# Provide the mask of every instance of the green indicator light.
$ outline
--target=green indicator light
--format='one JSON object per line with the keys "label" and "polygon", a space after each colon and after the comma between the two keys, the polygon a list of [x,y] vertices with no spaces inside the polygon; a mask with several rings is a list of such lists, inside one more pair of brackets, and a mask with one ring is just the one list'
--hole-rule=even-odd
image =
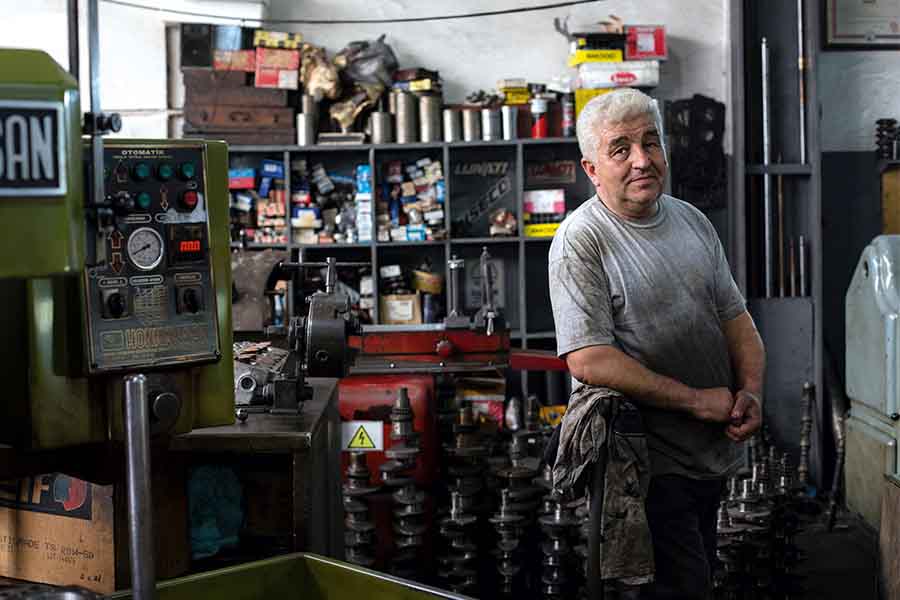
{"label": "green indicator light", "polygon": [[182,177],[186,179],[191,179],[195,177],[196,173],[194,163],[190,162],[182,163],[180,168]]}
{"label": "green indicator light", "polygon": [[145,180],[151,175],[151,170],[148,164],[143,162],[139,162],[133,169],[133,174],[136,179],[141,180]]}
{"label": "green indicator light", "polygon": [[174,173],[173,169],[171,165],[167,163],[162,163],[158,168],[158,175],[161,180],[167,181],[173,177]]}
{"label": "green indicator light", "polygon": [[137,204],[140,208],[146,210],[150,208],[151,202],[151,197],[149,193],[145,192],[138,193],[138,195],[136,200]]}

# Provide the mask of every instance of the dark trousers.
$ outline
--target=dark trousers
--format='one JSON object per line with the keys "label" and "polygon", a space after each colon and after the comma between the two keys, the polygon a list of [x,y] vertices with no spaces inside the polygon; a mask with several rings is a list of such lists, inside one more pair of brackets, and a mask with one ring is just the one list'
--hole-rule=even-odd
{"label": "dark trousers", "polygon": [[712,596],[712,579],[716,557],[716,529],[717,511],[724,486],[724,480],[696,480],[674,475],[652,477],[646,503],[646,511],[653,542],[656,574],[654,583],[642,591],[640,598],[656,600],[706,600]]}

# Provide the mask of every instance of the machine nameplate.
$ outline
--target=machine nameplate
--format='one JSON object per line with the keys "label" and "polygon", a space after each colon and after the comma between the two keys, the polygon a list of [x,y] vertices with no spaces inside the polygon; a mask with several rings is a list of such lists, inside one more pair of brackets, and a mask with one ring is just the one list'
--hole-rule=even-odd
{"label": "machine nameplate", "polygon": [[53,196],[64,195],[67,190],[66,164],[63,156],[64,132],[62,125],[63,106],[61,102],[38,101],[0,101],[0,196]]}

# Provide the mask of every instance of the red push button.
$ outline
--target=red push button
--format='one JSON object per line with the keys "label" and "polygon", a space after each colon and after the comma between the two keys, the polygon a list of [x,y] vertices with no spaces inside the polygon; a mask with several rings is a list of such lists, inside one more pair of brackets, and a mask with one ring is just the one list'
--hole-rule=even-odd
{"label": "red push button", "polygon": [[181,203],[184,208],[188,210],[193,210],[197,206],[198,202],[198,192],[191,190],[184,192],[181,198]]}

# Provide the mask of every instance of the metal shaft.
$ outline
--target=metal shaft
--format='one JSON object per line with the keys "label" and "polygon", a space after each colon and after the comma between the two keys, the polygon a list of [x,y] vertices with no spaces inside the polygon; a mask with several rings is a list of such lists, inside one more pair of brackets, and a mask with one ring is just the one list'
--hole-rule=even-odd
{"label": "metal shaft", "polygon": [[148,387],[146,376],[139,374],[125,377],[124,414],[126,465],[126,478],[132,588],[134,600],[151,600],[156,598],[155,579],[154,538],[151,485],[150,430]]}
{"label": "metal shaft", "polygon": [[459,295],[460,291],[459,284],[459,273],[464,264],[463,260],[458,258],[454,255],[448,263],[449,276],[447,280],[448,284],[448,310],[447,314],[451,317],[459,316]]}
{"label": "metal shaft", "polygon": [[[91,112],[95,117],[101,113],[100,90],[99,22],[98,13],[98,0],[88,0],[89,75],[90,79],[90,100]],[[92,135],[92,176],[90,186],[93,202],[98,203],[103,202],[105,193],[103,173],[104,169],[103,137],[95,126]]]}
{"label": "metal shaft", "polygon": [[797,0],[798,51],[798,63],[799,95],[798,101],[799,115],[799,143],[800,163],[805,165],[806,161],[805,99],[805,58],[804,47],[805,43],[804,36],[803,9],[803,0]]}
{"label": "metal shaft", "polygon": [[[763,200],[764,246],[763,250],[764,270],[764,295],[767,299],[772,297],[774,284],[772,252],[773,242],[772,178],[767,168],[763,175]],[[762,156],[763,164],[766,168],[771,164],[770,105],[769,49],[767,40],[764,36],[761,41],[762,109]]]}
{"label": "metal shaft", "polygon": [[783,175],[777,175],[777,250],[778,272],[778,283],[779,297],[784,297],[786,293],[785,282],[784,242],[784,232],[783,179]]}
{"label": "metal shaft", "polygon": [[807,241],[804,235],[800,235],[798,242],[799,281],[799,296],[808,296],[807,266]]}
{"label": "metal shaft", "polygon": [[790,296],[798,296],[798,286],[796,266],[796,260],[795,241],[793,237],[789,240],[789,268]]}
{"label": "metal shaft", "polygon": [[69,66],[69,73],[79,82],[80,65],[79,44],[79,39],[78,0],[68,0],[67,5],[68,32]]}

